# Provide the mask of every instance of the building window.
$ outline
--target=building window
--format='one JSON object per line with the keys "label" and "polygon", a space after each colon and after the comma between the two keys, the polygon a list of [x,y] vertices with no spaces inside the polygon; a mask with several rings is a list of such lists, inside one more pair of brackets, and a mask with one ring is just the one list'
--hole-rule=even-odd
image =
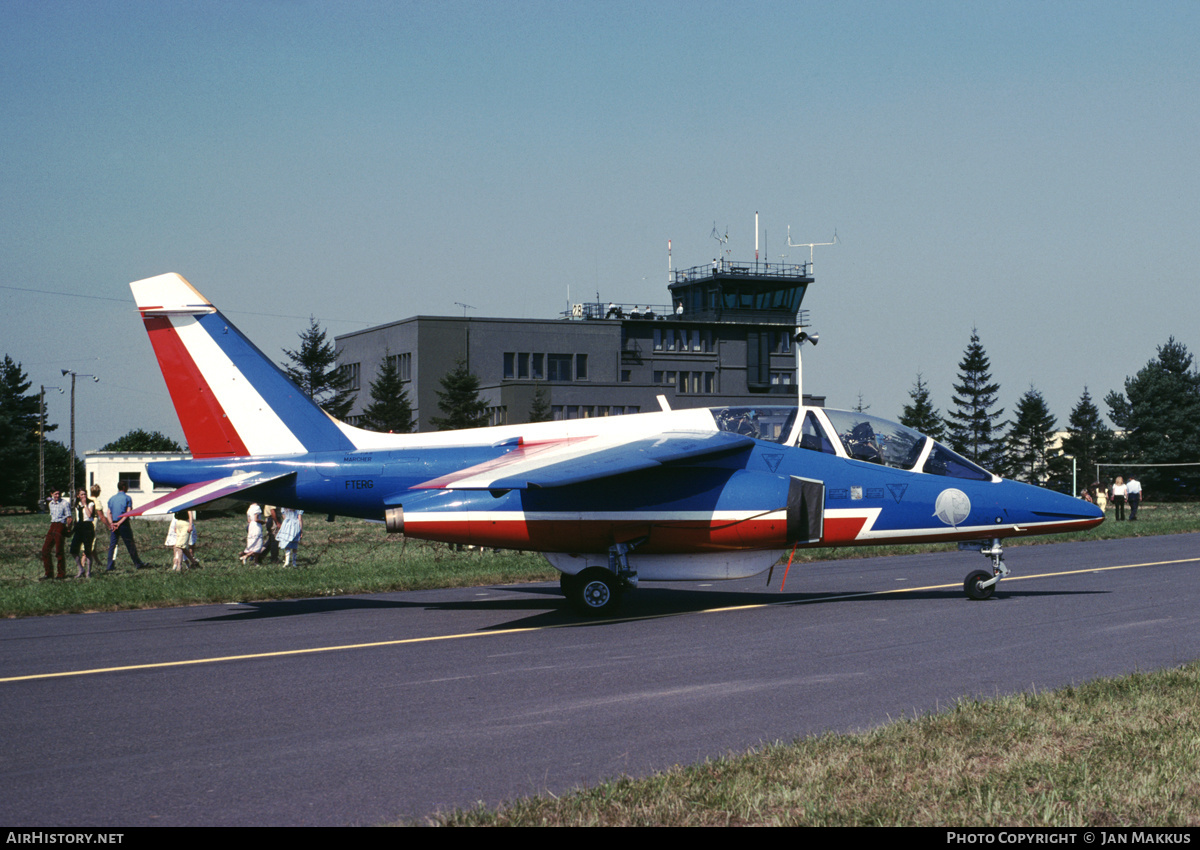
{"label": "building window", "polygon": [[529,363],[530,355],[527,353],[518,353],[517,358],[517,377],[520,379],[528,379],[529,375]]}
{"label": "building window", "polygon": [[513,379],[515,376],[515,353],[507,352],[503,356],[503,379]]}
{"label": "building window", "polygon": [[343,375],[349,390],[360,390],[360,363],[342,364]]}
{"label": "building window", "polygon": [[402,353],[404,354],[392,355],[389,358],[391,364],[396,370],[401,381],[411,381],[411,353]]}
{"label": "building window", "polygon": [[573,361],[574,359],[571,354],[547,354],[548,368],[548,381],[568,382],[572,380]]}
{"label": "building window", "polygon": [[544,380],[544,354],[540,353],[533,353],[531,356],[532,365],[531,372],[534,380]]}
{"label": "building window", "polygon": [[577,380],[587,380],[588,376],[587,363],[588,355],[583,353],[575,355],[576,365],[575,376]]}
{"label": "building window", "polygon": [[506,406],[489,407],[489,424],[493,426],[507,424],[507,410]]}
{"label": "building window", "polygon": [[631,370],[621,370],[620,374],[620,378],[621,382],[632,382],[632,374]]}
{"label": "building window", "polygon": [[653,331],[653,348],[655,351],[659,351],[663,350],[663,329],[659,328],[655,328]]}
{"label": "building window", "polygon": [[127,484],[126,489],[132,491],[140,491],[141,487],[140,482],[141,473],[136,471],[129,472],[118,472],[118,489],[121,482]]}

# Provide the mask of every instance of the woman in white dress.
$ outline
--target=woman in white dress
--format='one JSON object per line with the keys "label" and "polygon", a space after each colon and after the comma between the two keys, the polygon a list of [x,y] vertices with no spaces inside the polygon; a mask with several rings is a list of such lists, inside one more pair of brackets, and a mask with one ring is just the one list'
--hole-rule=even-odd
{"label": "woman in white dress", "polygon": [[302,534],[302,519],[303,511],[285,507],[281,509],[282,521],[277,537],[279,546],[284,552],[284,566],[298,566],[298,547]]}
{"label": "woman in white dress", "polygon": [[263,516],[261,508],[257,503],[252,503],[247,510],[247,520],[248,526],[246,547],[240,557],[241,562],[245,564],[252,560],[257,565],[261,558],[265,545],[263,530]]}

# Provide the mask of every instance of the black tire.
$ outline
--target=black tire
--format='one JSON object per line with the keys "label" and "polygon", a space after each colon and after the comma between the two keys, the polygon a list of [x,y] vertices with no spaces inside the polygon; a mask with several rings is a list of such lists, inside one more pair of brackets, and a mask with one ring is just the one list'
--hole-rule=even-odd
{"label": "black tire", "polygon": [[560,575],[560,590],[564,596],[570,601],[578,591],[578,587],[580,579],[578,575],[572,575],[564,573]]}
{"label": "black tire", "polygon": [[619,578],[608,570],[597,566],[583,571],[566,584],[570,589],[568,600],[577,612],[587,616],[610,616],[619,607],[622,589]]}
{"label": "black tire", "polygon": [[985,587],[980,587],[980,583],[991,580],[993,576],[992,573],[982,570],[978,570],[969,574],[964,581],[964,591],[970,599],[981,601],[990,598],[993,594],[996,585]]}

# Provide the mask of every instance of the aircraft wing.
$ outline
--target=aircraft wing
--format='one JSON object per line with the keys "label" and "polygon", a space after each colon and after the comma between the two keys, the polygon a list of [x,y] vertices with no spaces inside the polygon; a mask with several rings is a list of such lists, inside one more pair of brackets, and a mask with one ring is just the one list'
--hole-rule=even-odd
{"label": "aircraft wing", "polygon": [[194,509],[233,495],[265,483],[296,474],[294,470],[281,473],[277,472],[242,472],[228,477],[190,484],[152,501],[124,515],[124,517],[166,515],[181,511]]}
{"label": "aircraft wing", "polygon": [[723,431],[701,432],[673,431],[632,439],[625,437],[593,437],[570,442],[558,441],[543,444],[523,445],[497,459],[425,482],[414,489],[491,490],[541,488],[564,486],[657,467],[674,462],[718,457],[750,449],[755,443],[750,437]]}

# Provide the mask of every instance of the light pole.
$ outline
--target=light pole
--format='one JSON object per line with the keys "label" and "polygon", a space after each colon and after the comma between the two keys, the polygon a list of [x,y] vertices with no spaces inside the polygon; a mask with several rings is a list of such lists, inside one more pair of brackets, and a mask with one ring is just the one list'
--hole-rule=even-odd
{"label": "light pole", "polygon": [[810,334],[804,330],[797,328],[798,332],[793,337],[796,347],[798,412],[804,407],[803,393],[802,360],[801,351],[803,344],[807,342],[816,346],[819,340],[819,334],[815,332]]}
{"label": "light pole", "polygon": [[[68,369],[61,369],[62,376],[71,375],[70,420],[70,499],[74,500],[76,492],[75,471],[76,456],[75,449],[75,380],[78,373]],[[100,380],[96,375],[86,374],[81,377],[91,377],[95,383]]]}

